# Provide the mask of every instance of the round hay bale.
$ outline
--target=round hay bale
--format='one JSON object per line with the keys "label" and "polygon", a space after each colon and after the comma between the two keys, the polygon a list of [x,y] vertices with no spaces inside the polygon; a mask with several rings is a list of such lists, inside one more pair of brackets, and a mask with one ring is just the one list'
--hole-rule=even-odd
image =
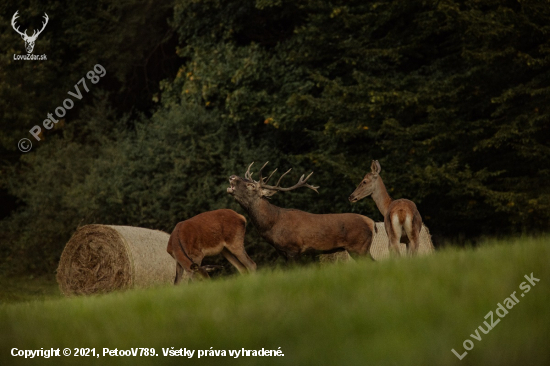
{"label": "round hay bale", "polygon": [[[389,240],[383,222],[376,222],[375,234],[369,252],[373,260],[377,261],[390,258],[389,245]],[[423,223],[420,234],[420,240],[418,252],[418,255],[424,255],[431,254],[434,250],[433,244],[431,240],[431,236],[427,227]],[[399,244],[400,254],[405,257],[407,248],[405,244],[401,243]]]}
{"label": "round hay bale", "polygon": [[81,227],[77,230],[66,245],[61,257],[57,271],[57,280],[63,295],[73,295],[103,293],[121,289],[140,287],[146,287],[158,284],[173,283],[175,272],[175,260],[166,252],[169,234],[159,231],[127,226],[89,225]]}

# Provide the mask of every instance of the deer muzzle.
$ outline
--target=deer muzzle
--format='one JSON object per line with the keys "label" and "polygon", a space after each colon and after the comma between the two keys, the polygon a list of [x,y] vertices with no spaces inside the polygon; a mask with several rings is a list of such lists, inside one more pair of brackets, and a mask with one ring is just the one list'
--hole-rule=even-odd
{"label": "deer muzzle", "polygon": [[229,186],[227,189],[227,193],[232,194],[234,194],[235,190],[235,183],[236,177],[237,176],[233,175],[229,177],[230,188]]}

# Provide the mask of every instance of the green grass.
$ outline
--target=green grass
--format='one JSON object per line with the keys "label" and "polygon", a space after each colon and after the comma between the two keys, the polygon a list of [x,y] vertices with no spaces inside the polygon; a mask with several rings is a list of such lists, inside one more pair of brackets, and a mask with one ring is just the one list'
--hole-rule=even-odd
{"label": "green grass", "polygon": [[[312,266],[272,271],[262,271],[252,276],[239,276],[176,287],[172,286],[89,297],[55,299],[0,305],[0,365],[33,364],[195,364],[368,365],[550,365],[550,314],[548,302],[550,298],[550,236],[538,238],[527,238],[489,242],[475,250],[446,249],[428,257],[395,260],[378,263],[363,259],[354,264],[323,267]],[[134,347],[154,347],[160,355],[155,357],[61,357],[33,360],[9,356],[12,347],[23,349],[93,347],[100,353],[104,347],[123,349]],[[162,357],[162,347],[196,349],[281,349],[285,357],[195,358]],[[474,347],[460,362],[450,349],[464,352],[462,344],[482,324],[487,313],[496,309],[514,290],[520,301],[487,335],[480,332],[482,341],[473,340]],[[519,284],[526,281],[524,275],[533,273],[541,281],[521,298]]]}
{"label": "green grass", "polygon": [[0,276],[0,304],[4,303],[19,302],[23,301],[40,300],[59,298],[62,296],[54,276],[43,276],[36,278],[32,276],[20,277],[4,277]]}

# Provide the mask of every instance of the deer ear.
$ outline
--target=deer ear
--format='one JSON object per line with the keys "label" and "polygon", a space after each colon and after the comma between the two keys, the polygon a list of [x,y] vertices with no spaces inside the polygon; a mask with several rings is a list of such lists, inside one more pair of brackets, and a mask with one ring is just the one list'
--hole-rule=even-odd
{"label": "deer ear", "polygon": [[279,191],[275,190],[262,189],[261,194],[264,197],[270,197],[277,193]]}
{"label": "deer ear", "polygon": [[381,171],[381,167],[378,161],[379,160],[375,160],[374,162],[376,165],[376,172],[378,175]]}
{"label": "deer ear", "polygon": [[380,172],[377,171],[378,167],[378,166],[375,164],[379,162],[377,160],[373,160],[370,166],[370,170],[373,174],[377,175],[376,174]]}
{"label": "deer ear", "polygon": [[256,185],[253,183],[247,183],[246,186],[248,190],[254,190],[256,189]]}

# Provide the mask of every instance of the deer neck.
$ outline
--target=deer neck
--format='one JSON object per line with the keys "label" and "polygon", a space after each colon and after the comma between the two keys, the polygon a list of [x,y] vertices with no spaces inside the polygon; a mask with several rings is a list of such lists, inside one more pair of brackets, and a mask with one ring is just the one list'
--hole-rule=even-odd
{"label": "deer neck", "polygon": [[260,198],[260,199],[252,203],[247,209],[252,221],[261,234],[262,233],[271,229],[278,219],[281,210],[282,209],[268,202],[268,200],[264,198]]}
{"label": "deer neck", "polygon": [[378,182],[372,194],[372,197],[382,215],[385,216],[387,212],[388,208],[392,201],[391,197],[389,195],[381,177],[379,175]]}

